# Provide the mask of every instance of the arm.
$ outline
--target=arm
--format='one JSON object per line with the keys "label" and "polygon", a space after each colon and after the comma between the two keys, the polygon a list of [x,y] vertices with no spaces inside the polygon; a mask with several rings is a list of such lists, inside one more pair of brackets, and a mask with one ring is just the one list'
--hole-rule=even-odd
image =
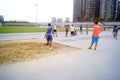
{"label": "arm", "polygon": [[101,29],[99,33],[101,33],[103,30],[102,26]]}

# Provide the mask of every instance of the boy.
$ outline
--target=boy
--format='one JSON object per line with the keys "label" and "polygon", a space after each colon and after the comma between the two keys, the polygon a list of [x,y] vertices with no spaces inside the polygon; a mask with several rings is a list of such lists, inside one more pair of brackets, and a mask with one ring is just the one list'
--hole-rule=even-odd
{"label": "boy", "polygon": [[117,40],[117,37],[118,29],[116,25],[114,25],[113,32],[113,38]]}
{"label": "boy", "polygon": [[70,24],[66,25],[65,26],[65,32],[66,32],[65,36],[68,37],[69,25]]}
{"label": "boy", "polygon": [[94,43],[95,43],[95,46],[94,50],[96,50],[99,38],[99,35],[102,30],[102,27],[98,25],[98,22],[94,22],[94,26],[93,31],[92,39],[90,47],[87,49],[91,49]]}
{"label": "boy", "polygon": [[56,36],[57,38],[57,28],[56,23],[53,27],[53,36]]}
{"label": "boy", "polygon": [[72,25],[71,28],[71,37],[74,36],[75,27]]}
{"label": "boy", "polygon": [[83,34],[82,25],[80,25],[80,34]]}
{"label": "boy", "polygon": [[51,49],[53,48],[51,47],[53,38],[52,35],[52,28],[50,23],[49,22],[46,34],[46,38],[47,42],[46,45],[50,47],[48,48]]}

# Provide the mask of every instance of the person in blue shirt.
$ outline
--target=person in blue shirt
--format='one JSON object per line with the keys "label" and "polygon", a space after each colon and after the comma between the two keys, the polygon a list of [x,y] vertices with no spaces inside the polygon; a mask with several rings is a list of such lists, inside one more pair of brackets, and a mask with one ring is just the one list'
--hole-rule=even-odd
{"label": "person in blue shirt", "polygon": [[52,27],[50,22],[48,25],[48,26],[46,34],[47,46],[49,46],[49,49],[52,49],[52,46],[51,48],[53,38],[52,35]]}
{"label": "person in blue shirt", "polygon": [[118,29],[116,25],[115,24],[112,32],[113,32],[113,38],[117,40],[117,37]]}

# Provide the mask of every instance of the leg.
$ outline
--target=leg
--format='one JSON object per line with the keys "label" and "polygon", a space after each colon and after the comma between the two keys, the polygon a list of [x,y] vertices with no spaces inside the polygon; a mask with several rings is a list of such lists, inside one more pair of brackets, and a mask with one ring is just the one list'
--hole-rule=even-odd
{"label": "leg", "polygon": [[47,42],[48,43],[44,44],[48,46],[49,44],[49,36],[46,37]]}
{"label": "leg", "polygon": [[52,49],[51,45],[52,47],[52,41],[53,39],[51,35],[50,36],[49,47],[49,49]]}
{"label": "leg", "polygon": [[115,40],[116,37],[116,33],[114,31],[113,33],[113,37]]}
{"label": "leg", "polygon": [[96,50],[97,46],[97,44],[96,42],[94,50]]}
{"label": "leg", "polygon": [[91,49],[94,43],[95,39],[95,37],[92,37],[92,39],[90,47],[87,49]]}
{"label": "leg", "polygon": [[96,37],[95,40],[95,46],[94,50],[96,50],[98,43],[98,37]]}
{"label": "leg", "polygon": [[50,41],[49,46],[50,46],[49,49],[52,49],[51,45],[52,47],[52,41]]}
{"label": "leg", "polygon": [[66,38],[67,36],[67,31],[66,33]]}
{"label": "leg", "polygon": [[57,36],[57,29],[56,31],[56,38]]}
{"label": "leg", "polygon": [[54,29],[52,32],[52,33],[54,37]]}
{"label": "leg", "polygon": [[117,33],[115,33],[115,38],[117,41]]}
{"label": "leg", "polygon": [[52,41],[50,41],[49,45],[51,48],[52,42]]}
{"label": "leg", "polygon": [[87,49],[92,49],[93,43],[91,43],[90,47]]}
{"label": "leg", "polygon": [[47,47],[49,45],[49,41],[47,41]]}

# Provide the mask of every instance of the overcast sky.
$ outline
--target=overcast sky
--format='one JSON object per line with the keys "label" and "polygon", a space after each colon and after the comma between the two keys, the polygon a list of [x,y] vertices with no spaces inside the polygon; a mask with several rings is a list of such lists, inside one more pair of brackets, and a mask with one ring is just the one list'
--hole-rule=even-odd
{"label": "overcast sky", "polygon": [[37,18],[38,22],[49,22],[51,21],[51,17],[64,18],[65,20],[65,17],[70,17],[71,22],[72,21],[73,11],[73,0],[0,0],[0,15],[3,15],[5,20],[19,20],[26,21],[35,22],[36,20],[36,9],[35,4],[38,4],[37,11],[38,11],[37,14],[39,15],[37,15],[38,17]]}

